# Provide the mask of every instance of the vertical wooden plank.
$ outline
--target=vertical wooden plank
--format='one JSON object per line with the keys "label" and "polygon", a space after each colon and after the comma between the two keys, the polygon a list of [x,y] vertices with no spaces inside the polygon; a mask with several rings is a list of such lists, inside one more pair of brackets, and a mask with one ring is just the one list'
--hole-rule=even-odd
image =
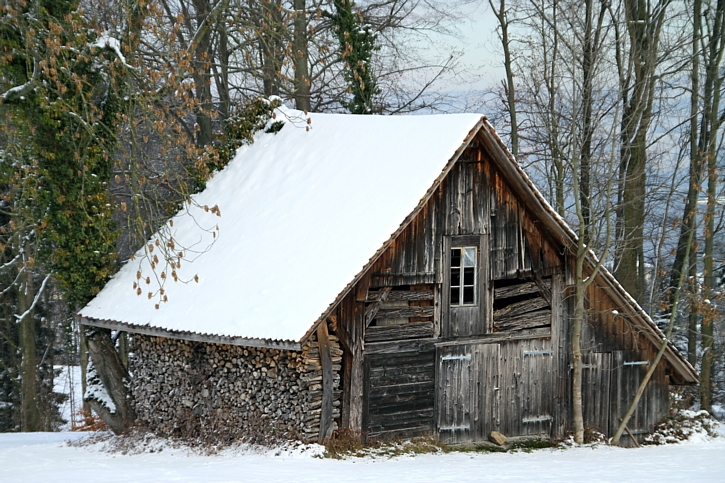
{"label": "vertical wooden plank", "polygon": [[441,307],[440,311],[441,317],[441,329],[440,336],[443,338],[451,337],[450,306],[450,261],[451,239],[448,235],[442,238],[442,253],[441,270],[442,274],[441,295]]}
{"label": "vertical wooden plank", "polygon": [[362,416],[361,426],[362,428],[361,437],[363,442],[367,441],[370,424],[370,406],[369,401],[371,385],[370,374],[370,356],[364,356],[363,369],[363,393]]}
{"label": "vertical wooden plank", "polygon": [[478,277],[479,307],[478,317],[473,321],[474,325],[473,330],[471,335],[482,335],[492,331],[492,294],[490,293],[491,287],[489,276],[490,271],[488,267],[489,252],[488,239],[488,235],[484,234],[479,237],[479,264]]}
{"label": "vertical wooden plank", "polygon": [[324,443],[331,435],[333,429],[332,420],[333,390],[333,375],[328,328],[326,320],[319,325],[317,330],[318,346],[322,370],[322,386],[323,390],[321,411],[320,428],[318,441]]}
{"label": "vertical wooden plank", "polygon": [[476,344],[471,346],[470,354],[472,358],[470,366],[471,377],[469,383],[470,413],[470,436],[473,441],[481,439],[481,426],[483,425],[485,417],[484,412],[484,403],[482,395],[486,375],[485,371],[485,367],[483,359],[485,351],[485,347],[481,344]]}
{"label": "vertical wooden plank", "polygon": [[583,357],[583,399],[585,428],[591,428],[608,436],[610,426],[610,411],[611,363],[612,357],[611,353],[585,353]]}
{"label": "vertical wooden plank", "polygon": [[364,382],[364,333],[365,327],[364,320],[364,303],[356,301],[365,299],[369,283],[369,278],[365,277],[360,281],[355,289],[354,294],[352,312],[353,325],[351,335],[353,339],[351,372],[350,375],[350,395],[349,428],[355,433],[361,435],[363,430],[363,406],[364,396],[363,392]]}
{"label": "vertical wooden plank", "polygon": [[625,397],[623,374],[623,365],[625,356],[623,351],[611,351],[611,358],[610,387],[610,405],[609,428],[608,435],[613,435],[617,430],[620,420],[626,412],[628,407]]}

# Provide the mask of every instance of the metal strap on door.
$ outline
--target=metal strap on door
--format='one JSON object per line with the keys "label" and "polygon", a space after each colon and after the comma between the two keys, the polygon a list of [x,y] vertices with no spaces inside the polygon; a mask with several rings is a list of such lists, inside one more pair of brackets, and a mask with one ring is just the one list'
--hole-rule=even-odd
{"label": "metal strap on door", "polygon": [[445,361],[464,360],[471,360],[471,355],[469,354],[465,354],[467,355],[451,355],[443,356],[441,357],[441,361]]}

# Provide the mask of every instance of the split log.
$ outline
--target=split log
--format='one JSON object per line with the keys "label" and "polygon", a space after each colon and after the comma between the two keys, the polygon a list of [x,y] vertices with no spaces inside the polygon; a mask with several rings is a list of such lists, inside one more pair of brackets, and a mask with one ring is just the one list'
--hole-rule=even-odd
{"label": "split log", "polygon": [[435,307],[431,306],[411,306],[407,307],[383,308],[378,310],[376,318],[380,319],[391,318],[400,318],[423,317],[433,317],[435,312]]}
{"label": "split log", "polygon": [[549,303],[542,297],[539,297],[522,301],[514,303],[493,312],[493,317],[494,323],[501,320],[549,307]]}
{"label": "split log", "polygon": [[512,331],[528,329],[539,327],[543,327],[551,324],[551,310],[547,309],[514,317],[502,319],[494,322],[494,328],[500,331]]}
{"label": "split log", "polygon": [[433,337],[434,333],[434,329],[433,322],[416,322],[386,326],[374,326],[367,328],[365,335],[365,342],[377,342],[408,339],[427,338]]}

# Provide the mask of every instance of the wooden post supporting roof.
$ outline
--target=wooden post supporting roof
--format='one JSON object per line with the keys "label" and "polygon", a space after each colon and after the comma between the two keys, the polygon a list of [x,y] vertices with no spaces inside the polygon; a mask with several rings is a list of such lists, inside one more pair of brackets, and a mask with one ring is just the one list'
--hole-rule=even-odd
{"label": "wooden post supporting roof", "polygon": [[332,428],[333,392],[333,375],[328,328],[326,322],[319,325],[317,330],[318,346],[322,370],[322,384],[323,388],[319,435],[318,442],[323,443],[330,437]]}

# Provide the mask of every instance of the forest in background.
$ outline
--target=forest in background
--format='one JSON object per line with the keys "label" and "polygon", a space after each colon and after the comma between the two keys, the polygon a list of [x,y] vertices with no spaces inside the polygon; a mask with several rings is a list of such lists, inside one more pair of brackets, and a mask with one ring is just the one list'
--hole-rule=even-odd
{"label": "forest in background", "polygon": [[[61,424],[58,406],[64,396],[53,392],[54,366],[92,363],[97,369],[112,359],[111,369],[122,381],[129,348],[126,333],[81,329],[73,315],[99,291],[121,263],[144,246],[151,232],[169,218],[271,118],[271,105],[258,99],[278,96],[288,105],[305,111],[387,115],[468,111],[484,112],[559,214],[569,222],[579,236],[577,261],[591,248],[665,331],[672,320],[672,339],[702,375],[702,385],[688,396],[694,405],[716,411],[725,404],[725,347],[722,290],[724,279],[722,151],[724,111],[721,106],[725,0],[583,0],[459,0],[455,2],[411,0],[133,0],[0,0],[0,291],[0,431],[54,430]],[[485,74],[485,66],[463,64],[460,51],[443,48],[473,8],[484,8],[497,20],[497,58],[506,73],[486,90],[466,90],[466,84]],[[184,248],[170,242],[144,251],[171,278],[184,258]],[[133,419],[132,408],[119,408],[123,419]]]}

